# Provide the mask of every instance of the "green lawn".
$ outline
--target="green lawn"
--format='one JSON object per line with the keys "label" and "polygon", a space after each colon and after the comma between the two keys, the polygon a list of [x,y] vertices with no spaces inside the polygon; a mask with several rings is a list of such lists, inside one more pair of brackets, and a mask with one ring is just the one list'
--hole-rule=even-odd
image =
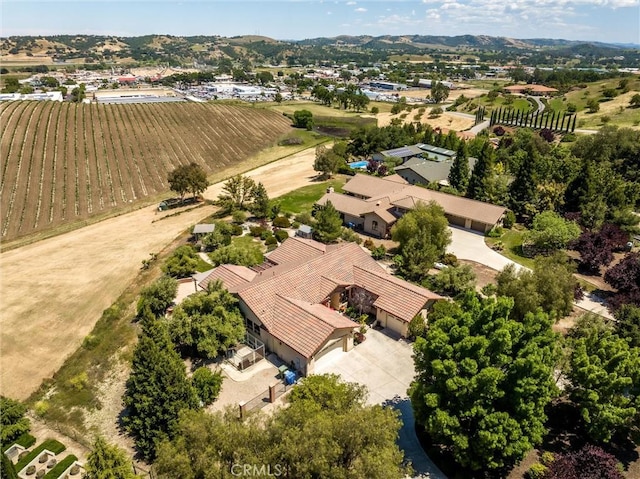
{"label": "green lawn", "polygon": [[502,255],[528,268],[533,268],[534,263],[533,259],[522,256],[522,250],[521,248],[525,231],[512,230],[508,230],[499,238],[494,238],[486,237],[485,241],[488,246],[491,247],[500,241],[503,245],[502,251],[499,251]]}
{"label": "green lawn", "polygon": [[[491,101],[487,95],[482,95],[472,99],[457,108],[461,112],[474,112],[479,106],[483,106],[486,110],[488,112],[499,109],[498,108],[507,106],[505,97],[501,95]],[[529,111],[533,109],[532,104],[525,98],[516,96],[510,106],[515,110],[524,111]]]}
{"label": "green lawn", "polygon": [[314,203],[320,199],[325,193],[328,187],[333,186],[336,192],[342,192],[342,187],[346,181],[346,177],[337,177],[331,180],[322,182],[300,188],[278,198],[282,211],[294,214],[305,212],[310,212]]}

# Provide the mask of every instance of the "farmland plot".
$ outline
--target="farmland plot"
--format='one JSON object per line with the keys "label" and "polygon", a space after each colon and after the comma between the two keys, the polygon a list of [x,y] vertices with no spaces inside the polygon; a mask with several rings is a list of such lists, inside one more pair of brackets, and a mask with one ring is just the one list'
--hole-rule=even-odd
{"label": "farmland plot", "polygon": [[105,216],[168,191],[167,173],[179,165],[194,162],[201,165],[209,175],[237,164],[258,151],[275,143],[279,137],[290,129],[288,119],[274,112],[250,107],[186,103],[166,104],[109,105],[39,102],[13,102],[0,105],[0,173],[0,207],[2,224],[0,241],[6,243],[19,238],[76,223],[95,216]]}

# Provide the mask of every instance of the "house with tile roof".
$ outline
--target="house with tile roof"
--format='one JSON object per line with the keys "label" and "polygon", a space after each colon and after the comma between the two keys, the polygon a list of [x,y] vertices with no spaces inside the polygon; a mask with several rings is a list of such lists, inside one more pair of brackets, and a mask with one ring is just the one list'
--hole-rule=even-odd
{"label": "house with tile roof", "polygon": [[352,223],[356,229],[373,236],[384,238],[389,237],[391,228],[398,218],[421,202],[426,203],[433,201],[442,207],[450,224],[485,233],[500,224],[506,211],[504,207],[444,193],[409,184],[397,174],[387,177],[378,177],[356,173],[342,188],[343,194],[333,192],[325,194],[317,203],[322,206],[329,200],[340,213],[346,225]]}
{"label": "house with tile roof", "polygon": [[373,315],[380,326],[402,336],[407,336],[409,323],[417,314],[425,317],[435,301],[443,298],[424,288],[411,284],[388,273],[362,248],[353,242],[327,245],[303,238],[291,237],[269,255],[265,263],[257,268],[228,265],[219,265],[198,281],[198,286],[204,290],[210,281],[220,280],[229,291],[237,297],[244,316],[248,334],[262,341],[268,349],[306,375],[313,372],[316,362],[328,353],[336,350],[349,351],[353,346],[354,332],[360,325],[340,313],[349,305],[364,313]]}

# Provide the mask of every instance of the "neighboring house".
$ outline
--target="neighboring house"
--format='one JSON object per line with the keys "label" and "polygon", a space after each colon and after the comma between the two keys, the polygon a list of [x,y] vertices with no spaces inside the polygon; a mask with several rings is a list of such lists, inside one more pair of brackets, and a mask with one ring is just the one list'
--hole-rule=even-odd
{"label": "neighboring house", "polygon": [[455,151],[450,150],[422,143],[415,144],[389,150],[385,150],[378,153],[373,153],[372,158],[377,161],[384,161],[392,157],[401,158],[403,163],[415,157],[437,161],[445,161],[454,159],[456,155]]}
{"label": "neighboring house", "polygon": [[[440,161],[426,160],[419,158],[412,158],[401,165],[395,168],[395,172],[410,184],[422,184],[426,185],[432,182],[439,182],[448,185],[448,179],[449,173],[453,164],[453,159],[449,159]],[[469,171],[472,171],[477,160],[473,157],[468,158]]]}
{"label": "neighboring house", "polygon": [[238,298],[248,333],[263,342],[267,349],[306,375],[313,373],[316,362],[327,353],[337,350],[348,351],[353,347],[353,334],[359,324],[339,313],[349,305],[365,313],[373,314],[379,324],[403,336],[407,336],[408,324],[417,314],[425,317],[435,301],[442,299],[439,295],[389,274],[362,248],[353,242],[325,245],[312,240],[291,237],[269,255],[266,262],[258,268],[229,265],[222,265],[211,270],[205,278],[199,281],[198,286],[204,290],[210,281],[220,280],[228,290]]}
{"label": "neighboring house", "polygon": [[382,238],[388,237],[392,226],[403,214],[412,209],[420,202],[427,203],[434,201],[442,207],[450,224],[484,233],[499,225],[506,210],[504,207],[439,192],[417,186],[411,185],[398,175],[381,178],[367,175],[357,174],[341,188],[345,194],[327,193],[317,203],[323,205],[329,200],[340,213],[345,223],[353,223],[357,229],[374,236]]}

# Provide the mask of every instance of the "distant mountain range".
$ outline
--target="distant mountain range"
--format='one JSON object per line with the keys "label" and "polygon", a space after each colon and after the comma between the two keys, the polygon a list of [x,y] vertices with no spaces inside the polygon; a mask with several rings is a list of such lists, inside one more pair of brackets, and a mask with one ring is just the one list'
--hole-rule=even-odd
{"label": "distant mountain range", "polygon": [[79,35],[56,35],[56,36],[0,38],[0,51],[3,61],[35,60],[42,57],[43,62],[86,62],[90,63],[161,62],[175,65],[196,64],[217,64],[223,59],[281,64],[306,64],[326,60],[337,62],[353,61],[360,62],[384,61],[393,55],[451,53],[475,55],[484,61],[496,53],[502,53],[507,61],[529,56],[534,58],[538,65],[549,64],[556,67],[563,62],[557,59],[581,58],[582,66],[611,65],[611,59],[623,57],[626,67],[640,60],[640,46],[550,39],[519,39],[481,35],[439,36],[414,35],[352,36],[339,36],[331,38],[317,38],[294,41],[276,40],[268,37],[251,35],[233,37],[150,35],[134,37]]}

